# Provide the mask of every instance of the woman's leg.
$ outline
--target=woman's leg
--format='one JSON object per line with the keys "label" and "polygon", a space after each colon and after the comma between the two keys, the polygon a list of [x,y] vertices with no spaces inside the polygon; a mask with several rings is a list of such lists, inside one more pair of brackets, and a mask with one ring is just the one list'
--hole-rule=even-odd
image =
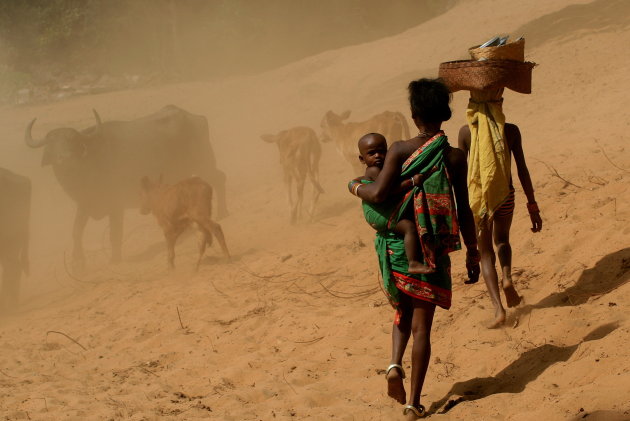
{"label": "woman's leg", "polygon": [[[413,313],[413,307],[411,303],[411,298],[401,292],[400,303],[399,307],[401,312],[399,324],[393,324],[392,333],[392,354],[390,364],[395,364],[402,365],[402,359],[411,333],[411,329]],[[404,389],[402,371],[394,368],[387,373],[388,391],[388,395],[403,405],[406,401],[406,393]]]}
{"label": "woman's leg", "polygon": [[521,299],[513,284],[511,271],[512,265],[512,250],[509,241],[509,236],[513,215],[512,213],[504,216],[495,216],[494,221],[494,227],[493,231],[494,243],[497,249],[497,253],[502,272],[502,276],[501,285],[505,294],[508,307],[513,307],[519,304]]}
{"label": "woman's leg", "polygon": [[493,223],[488,223],[483,226],[479,227],[478,243],[481,259],[481,271],[489,293],[495,312],[495,317],[493,321],[488,327],[491,328],[497,328],[505,322],[506,314],[501,302],[498,281],[498,277],[495,266],[496,258],[492,242]]}
{"label": "woman's leg", "polygon": [[[416,299],[412,299],[413,311],[412,324],[411,328],[413,336],[412,361],[411,387],[409,403],[417,408],[420,404],[420,396],[430,360],[431,351],[430,336],[433,318],[435,310],[435,304]],[[409,417],[416,417],[412,414],[408,414]]]}

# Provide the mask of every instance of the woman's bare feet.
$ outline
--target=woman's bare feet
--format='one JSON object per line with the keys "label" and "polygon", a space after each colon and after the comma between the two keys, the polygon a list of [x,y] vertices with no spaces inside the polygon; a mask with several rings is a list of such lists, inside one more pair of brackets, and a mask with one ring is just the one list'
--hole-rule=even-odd
{"label": "woman's bare feet", "polygon": [[510,308],[515,307],[521,303],[522,298],[515,289],[511,280],[502,280],[502,286],[504,294],[505,294],[507,307]]}
{"label": "woman's bare feet", "polygon": [[432,268],[417,261],[410,261],[408,267],[408,273],[415,274],[425,274],[434,273],[435,269]]}
{"label": "woman's bare feet", "polygon": [[505,311],[502,307],[495,310],[495,316],[494,320],[490,323],[488,324],[487,328],[490,329],[495,329],[500,327],[503,326],[506,320],[506,313]]}
{"label": "woman's bare feet", "polygon": [[388,386],[388,396],[389,396],[398,402],[402,404],[406,404],[406,392],[404,388],[403,381],[403,377],[402,373],[399,368],[394,367],[390,369],[386,375]]}

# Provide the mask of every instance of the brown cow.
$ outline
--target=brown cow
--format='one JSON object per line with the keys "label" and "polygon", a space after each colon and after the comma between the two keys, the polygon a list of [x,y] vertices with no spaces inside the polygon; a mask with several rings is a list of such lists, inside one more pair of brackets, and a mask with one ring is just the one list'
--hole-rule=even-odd
{"label": "brown cow", "polygon": [[199,245],[199,255],[196,266],[198,270],[206,245],[212,245],[212,234],[216,237],[228,260],[230,255],[226,244],[221,226],[211,219],[212,199],[212,187],[199,177],[190,177],[172,185],[163,184],[161,181],[154,183],[146,176],[141,179],[141,214],[153,213],[164,232],[167,244],[168,254],[168,263],[170,268],[174,268],[174,247],[177,239],[191,223],[195,223],[201,234]]}
{"label": "brown cow", "polygon": [[332,111],[328,111],[324,116],[321,123],[322,135],[322,142],[327,142],[334,141],[338,151],[352,166],[355,175],[362,174],[365,170],[358,158],[358,153],[357,142],[364,135],[368,133],[381,133],[390,143],[396,141],[409,138],[409,130],[407,122],[404,116],[399,112],[386,111],[376,115],[365,121],[359,122],[344,122],[350,115],[350,111],[346,111],[339,115],[336,114]]}
{"label": "brown cow", "polygon": [[[319,162],[321,154],[321,148],[315,132],[309,127],[296,127],[282,131],[275,135],[266,134],[261,136],[264,141],[276,144],[280,155],[280,161],[283,168],[284,180],[288,196],[288,200],[291,207],[291,223],[295,223],[300,218],[303,199],[303,192],[307,174],[313,186],[313,196],[308,216],[313,220],[314,209],[320,194],[324,192],[319,183]],[[298,199],[294,202],[293,197],[292,183],[295,179]]]}

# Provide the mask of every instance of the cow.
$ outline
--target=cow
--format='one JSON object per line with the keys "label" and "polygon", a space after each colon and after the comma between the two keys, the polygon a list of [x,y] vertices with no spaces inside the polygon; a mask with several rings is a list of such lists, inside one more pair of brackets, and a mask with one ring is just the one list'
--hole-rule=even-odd
{"label": "cow", "polygon": [[29,274],[29,261],[28,256],[31,191],[31,181],[27,178],[13,173],[0,167],[0,264],[2,268],[2,287],[0,291],[0,311],[17,305],[20,291],[20,280],[22,273]]}
{"label": "cow", "polygon": [[373,116],[369,119],[361,122],[343,122],[349,118],[351,111],[346,111],[339,115],[329,110],[324,116],[321,122],[322,135],[320,140],[324,143],[334,141],[338,151],[352,166],[355,175],[362,174],[365,170],[358,158],[358,153],[357,142],[364,135],[370,133],[380,133],[390,142],[396,141],[409,138],[409,130],[407,122],[404,116],[399,112],[386,111]]}
{"label": "cow", "polygon": [[[275,143],[279,151],[284,180],[291,212],[291,223],[295,224],[300,217],[302,212],[304,186],[307,175],[313,186],[313,195],[309,211],[309,219],[313,219],[315,206],[320,194],[324,192],[319,182],[319,162],[321,155],[321,148],[315,131],[307,127],[295,127],[290,129],[284,130],[275,135],[267,134],[261,136],[262,140],[269,143]],[[297,200],[294,201],[292,184],[294,180],[296,184]]]}
{"label": "cow", "polygon": [[168,265],[173,270],[175,256],[174,247],[177,239],[193,222],[202,234],[199,243],[199,254],[196,266],[197,271],[206,248],[212,244],[212,237],[215,236],[228,260],[230,256],[221,226],[211,219],[212,205],[212,187],[199,177],[192,177],[184,179],[173,185],[164,184],[161,180],[155,183],[145,176],[141,180],[141,205],[140,210],[142,214],[153,213],[162,229],[166,240],[168,253]]}
{"label": "cow", "polygon": [[76,268],[82,268],[84,264],[84,255],[82,243],[83,232],[89,218],[100,219],[108,215],[112,250],[111,262],[119,262],[122,256],[123,213],[126,208],[138,207],[138,180],[145,175],[156,177],[163,173],[168,180],[176,181],[193,174],[199,175],[211,184],[217,192],[219,218],[227,214],[225,199],[225,174],[217,168],[214,154],[210,141],[206,117],[192,114],[170,104],[156,113],[131,121],[101,121],[98,113],[93,110],[97,124],[80,131],[73,128],[58,128],[51,131],[41,140],[33,140],[32,129],[36,119],[32,120],[26,129],[25,143],[32,148],[43,147],[42,165],[51,165],[57,180],[67,194],[76,204],[76,213],[73,229],[73,261]]}

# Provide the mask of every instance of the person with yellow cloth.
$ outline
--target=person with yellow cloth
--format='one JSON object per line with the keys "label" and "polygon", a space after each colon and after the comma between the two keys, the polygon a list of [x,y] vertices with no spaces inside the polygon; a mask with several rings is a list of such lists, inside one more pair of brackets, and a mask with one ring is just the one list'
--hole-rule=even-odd
{"label": "person with yellow cloth", "polygon": [[[524,156],[519,127],[506,121],[502,106],[503,102],[502,96],[505,86],[519,93],[531,93],[531,73],[534,63],[524,62],[524,38],[512,43],[487,46],[492,40],[480,47],[474,47],[469,50],[474,60],[442,63],[440,67],[440,75],[452,91],[463,89],[470,91],[470,98],[466,112],[467,124],[459,130],[458,147],[468,153],[468,178],[469,201],[477,229],[478,245],[481,256],[481,269],[494,309],[494,318],[488,327],[495,328],[503,325],[506,319],[506,311],[501,301],[498,275],[495,265],[497,254],[503,275],[500,284],[506,298],[507,308],[516,306],[523,300],[515,289],[511,274],[512,252],[509,237],[514,208],[514,190],[511,173],[511,156],[516,164],[518,177],[528,201],[527,206],[534,233],[542,229],[542,221],[535,197],[531,179]],[[496,256],[492,242],[496,245]]]}
{"label": "person with yellow cloth", "polygon": [[493,241],[495,245],[502,273],[501,286],[505,295],[507,306],[514,307],[520,303],[521,298],[514,286],[511,273],[512,261],[512,250],[509,241],[509,236],[514,210],[514,189],[511,176],[511,154],[514,158],[520,182],[528,201],[527,207],[532,224],[532,232],[539,232],[542,227],[542,220],[535,200],[534,191],[522,148],[521,135],[518,126],[505,122],[500,99],[503,89],[499,89],[494,95],[485,92],[471,91],[471,98],[467,111],[468,124],[459,129],[458,147],[469,153],[468,189],[470,206],[476,222],[478,237],[478,245],[481,256],[481,270],[494,307],[494,319],[488,327],[493,329],[505,323],[506,313],[501,301],[498,276],[495,266],[496,259]]}

